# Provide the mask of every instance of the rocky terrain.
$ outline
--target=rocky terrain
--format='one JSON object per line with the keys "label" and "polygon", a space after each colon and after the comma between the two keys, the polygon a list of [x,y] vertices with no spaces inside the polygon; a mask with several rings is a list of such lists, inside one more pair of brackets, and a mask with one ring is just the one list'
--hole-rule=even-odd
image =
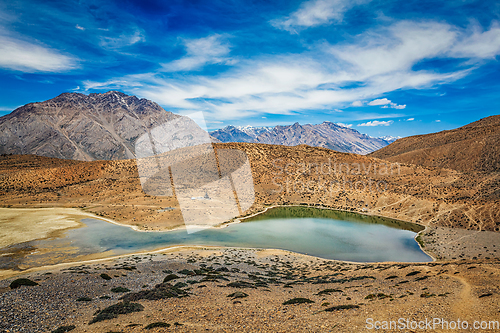
{"label": "rocky terrain", "polygon": [[[401,321],[414,325],[426,320],[431,322],[436,318],[448,322],[467,321],[468,325],[489,325],[494,332],[499,319],[500,283],[500,261],[495,259],[447,261],[423,264],[393,263],[356,264],[321,259],[279,250],[223,249],[198,247],[194,248],[171,249],[158,253],[130,255],[120,259],[61,265],[29,271],[22,275],[0,281],[0,332],[136,332],[145,330],[151,332],[366,332],[370,325],[382,326],[384,321]],[[438,324],[433,327],[436,331],[450,331]]]}
{"label": "rocky terrain", "polygon": [[485,118],[457,129],[424,135],[412,136],[401,139],[384,148],[372,153],[371,156],[388,160],[392,162],[406,163],[430,167],[454,169],[463,172],[473,172],[477,171],[488,172],[500,172],[500,115]]}
{"label": "rocky terrain", "polygon": [[225,143],[232,142],[246,142],[261,143],[290,146],[295,146],[303,144],[315,147],[321,147],[331,149],[336,151],[360,154],[367,154],[386,146],[396,140],[393,138],[374,138],[347,127],[326,121],[316,125],[307,124],[303,125],[296,123],[292,125],[259,128],[226,126],[225,128],[209,133],[214,137]]}
{"label": "rocky terrain", "polygon": [[148,100],[126,95],[120,92],[112,91],[100,94],[95,93],[87,95],[76,93],[64,93],[50,100],[43,102],[27,104],[0,118],[0,154],[34,154],[42,156],[79,160],[106,160],[135,158],[134,146],[136,139],[156,126],[174,119],[180,116],[166,111],[157,104]]}

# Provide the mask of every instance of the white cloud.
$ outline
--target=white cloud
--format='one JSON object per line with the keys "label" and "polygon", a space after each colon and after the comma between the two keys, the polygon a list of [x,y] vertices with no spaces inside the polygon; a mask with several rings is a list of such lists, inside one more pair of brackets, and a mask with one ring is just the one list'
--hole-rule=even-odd
{"label": "white cloud", "polygon": [[382,98],[384,99],[376,99],[368,103],[368,105],[373,106],[382,106],[382,108],[387,108],[402,109],[406,108],[406,105],[399,105],[395,103],[394,103],[386,98]]}
{"label": "white cloud", "polygon": [[112,37],[102,36],[100,43],[101,47],[108,49],[115,50],[133,45],[140,42],[144,42],[146,40],[142,31],[137,29],[132,32],[128,33],[124,33],[117,37]]}
{"label": "white cloud", "polygon": [[76,24],[75,28],[79,30],[83,31],[87,30],[85,28],[77,24]]}
{"label": "white cloud", "polygon": [[77,67],[77,63],[75,59],[71,57],[62,54],[58,51],[47,47],[23,40],[10,37],[4,35],[0,35],[0,67],[12,70],[24,72],[61,72],[70,70]]}
{"label": "white cloud", "polygon": [[416,119],[414,118],[408,118],[407,121],[413,121]]}
{"label": "white cloud", "polygon": [[229,61],[225,56],[230,52],[230,48],[228,44],[224,42],[222,36],[218,35],[212,35],[207,37],[198,39],[187,40],[183,41],[186,48],[186,56],[182,58],[166,64],[162,64],[164,71],[185,71],[198,69],[207,64],[212,64],[221,63]]}
{"label": "white cloud", "polygon": [[[329,110],[351,106],[375,105],[381,108],[400,110],[406,108],[406,104],[397,104],[386,98],[379,98],[390,92],[401,89],[420,89],[453,82],[469,74],[480,62],[469,64],[451,72],[435,72],[431,70],[416,70],[415,65],[429,59],[456,56],[456,45],[464,45],[474,36],[483,36],[486,32],[474,34],[469,30],[462,29],[443,23],[402,21],[387,27],[369,30],[350,41],[336,45],[323,44],[303,54],[271,55],[241,61],[227,68],[225,72],[212,76],[206,76],[189,73],[173,78],[164,74],[165,70],[193,70],[211,63],[227,63],[228,46],[220,36],[215,35],[200,39],[185,41],[187,52],[185,57],[167,64],[157,72],[115,78],[105,82],[84,82],[85,89],[114,89],[118,87],[142,97],[151,99],[168,108],[199,110],[206,112],[208,119],[234,119],[265,114],[290,114],[305,110]],[[381,114],[372,114],[363,119],[377,119]],[[342,88],[352,82],[363,83],[349,88]],[[383,117],[400,117],[403,115],[387,114]],[[474,37],[475,42],[486,38]]]}
{"label": "white cloud", "polygon": [[489,31],[482,31],[481,27],[474,25],[470,30],[468,34],[464,34],[457,44],[451,49],[450,54],[451,56],[461,58],[461,57],[470,58],[494,58],[495,56],[500,54],[500,26],[498,22],[494,22]]}
{"label": "white cloud", "polygon": [[390,126],[393,122],[392,120],[388,121],[381,121],[373,120],[375,121],[371,121],[364,123],[356,125],[359,126],[365,126],[369,127],[378,126]]}
{"label": "white cloud", "polygon": [[360,80],[364,80],[381,75],[386,75],[392,73],[402,72],[411,73],[412,66],[421,60],[438,56],[452,47],[456,37],[455,29],[449,25],[435,22],[421,22],[403,21],[385,28],[379,29],[362,34],[357,42],[350,44],[331,47],[330,52],[341,60],[354,72],[358,74]]}
{"label": "white cloud", "polygon": [[373,106],[382,105],[386,105],[391,103],[391,101],[386,98],[382,98],[384,99],[376,99],[368,103],[368,105]]}
{"label": "white cloud", "polygon": [[382,108],[389,108],[400,109],[404,109],[406,108],[406,104],[402,105],[397,105],[399,104],[393,103],[392,102],[387,105],[382,106]]}
{"label": "white cloud", "polygon": [[369,0],[310,0],[302,4],[299,9],[287,17],[274,20],[270,22],[274,27],[291,32],[296,32],[301,29],[333,22],[338,23],[342,22],[345,12],[357,5],[369,2]]}
{"label": "white cloud", "polygon": [[338,125],[342,127],[351,128],[352,126],[352,124],[346,124],[338,122],[338,123],[335,124]]}
{"label": "white cloud", "polygon": [[435,120],[435,122],[439,123],[440,122],[442,121],[440,120]]}

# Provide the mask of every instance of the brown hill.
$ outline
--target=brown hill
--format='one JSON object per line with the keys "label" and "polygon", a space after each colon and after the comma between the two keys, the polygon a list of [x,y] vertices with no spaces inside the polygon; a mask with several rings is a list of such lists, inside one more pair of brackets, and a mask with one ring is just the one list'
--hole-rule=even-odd
{"label": "brown hill", "polygon": [[399,140],[371,154],[370,156],[387,160],[392,162],[407,163],[432,167],[448,168],[464,172],[480,171],[485,172],[500,172],[500,115],[485,118],[457,129],[430,134],[407,137]]}
{"label": "brown hill", "polygon": [[[215,148],[230,148],[245,151],[249,157],[255,188],[255,204],[246,214],[260,210],[267,206],[296,204],[313,205],[383,216],[426,225],[435,225],[478,230],[500,231],[500,213],[497,208],[500,197],[500,173],[469,174],[448,169],[428,168],[414,165],[392,164],[372,157],[336,152],[328,149],[305,146],[288,147],[263,144],[233,143],[229,144],[216,144]],[[145,230],[160,230],[169,229],[184,225],[175,197],[146,195],[142,190],[135,160],[82,162],[32,156],[13,155],[0,157],[0,196],[3,207],[78,207]],[[167,207],[177,208],[170,211]]]}
{"label": "brown hill", "polygon": [[166,111],[157,104],[148,100],[126,95],[120,92],[111,91],[100,94],[95,94],[64,93],[48,101],[27,104],[0,118],[0,154],[34,154],[44,156],[80,160],[105,160],[135,158],[134,145],[136,139],[153,127],[180,116]]}

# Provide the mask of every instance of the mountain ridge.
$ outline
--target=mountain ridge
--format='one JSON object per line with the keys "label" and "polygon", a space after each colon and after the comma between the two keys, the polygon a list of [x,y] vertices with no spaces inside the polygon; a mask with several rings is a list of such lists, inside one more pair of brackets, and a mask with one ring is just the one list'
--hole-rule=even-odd
{"label": "mountain ridge", "polygon": [[228,126],[209,133],[214,137],[225,143],[232,142],[262,143],[289,146],[295,146],[304,144],[309,146],[326,148],[341,152],[355,153],[365,155],[386,146],[397,139],[374,138],[362,133],[348,127],[339,125],[329,121],[325,121],[320,124],[307,124],[301,125],[297,122],[290,125],[278,125],[274,127]]}
{"label": "mountain ridge", "polygon": [[80,160],[104,160],[134,158],[134,143],[139,136],[155,126],[181,116],[166,111],[157,104],[146,99],[141,99],[116,91],[110,91],[105,93],[92,93],[88,95],[77,93],[63,93],[52,99],[42,102],[29,103],[0,118],[0,153],[27,154],[33,154],[51,157]]}

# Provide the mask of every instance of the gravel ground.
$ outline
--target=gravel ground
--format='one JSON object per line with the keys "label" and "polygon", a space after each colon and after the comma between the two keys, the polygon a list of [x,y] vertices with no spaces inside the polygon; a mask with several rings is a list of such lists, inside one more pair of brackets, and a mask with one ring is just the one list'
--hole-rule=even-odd
{"label": "gravel ground", "polygon": [[[418,264],[384,263],[357,264],[326,260],[277,250],[255,250],[200,248],[178,250],[165,253],[132,256],[82,265],[78,264],[58,270],[38,271],[0,281],[0,332],[51,332],[62,326],[74,325],[72,332],[140,332],[148,325],[157,322],[168,324],[169,328],[151,328],[148,332],[178,331],[183,332],[321,332],[336,331],[349,332],[366,331],[366,319],[386,320],[402,318],[417,320],[439,316],[448,320],[481,318],[487,320],[500,320],[500,260],[463,260]],[[97,311],[120,302],[119,297],[139,292],[147,294],[153,291],[169,273],[179,277],[161,286],[176,287],[188,296],[152,300],[142,299],[135,301],[143,306],[144,310],[89,324]],[[8,285],[18,277],[25,277],[37,282],[38,286],[23,286],[11,290]],[[293,298],[304,298],[313,302],[288,305],[282,303]],[[117,287],[128,288],[130,292],[116,293],[110,290]],[[110,280],[102,279],[101,274],[109,274]],[[91,300],[77,301],[83,297]]]}

